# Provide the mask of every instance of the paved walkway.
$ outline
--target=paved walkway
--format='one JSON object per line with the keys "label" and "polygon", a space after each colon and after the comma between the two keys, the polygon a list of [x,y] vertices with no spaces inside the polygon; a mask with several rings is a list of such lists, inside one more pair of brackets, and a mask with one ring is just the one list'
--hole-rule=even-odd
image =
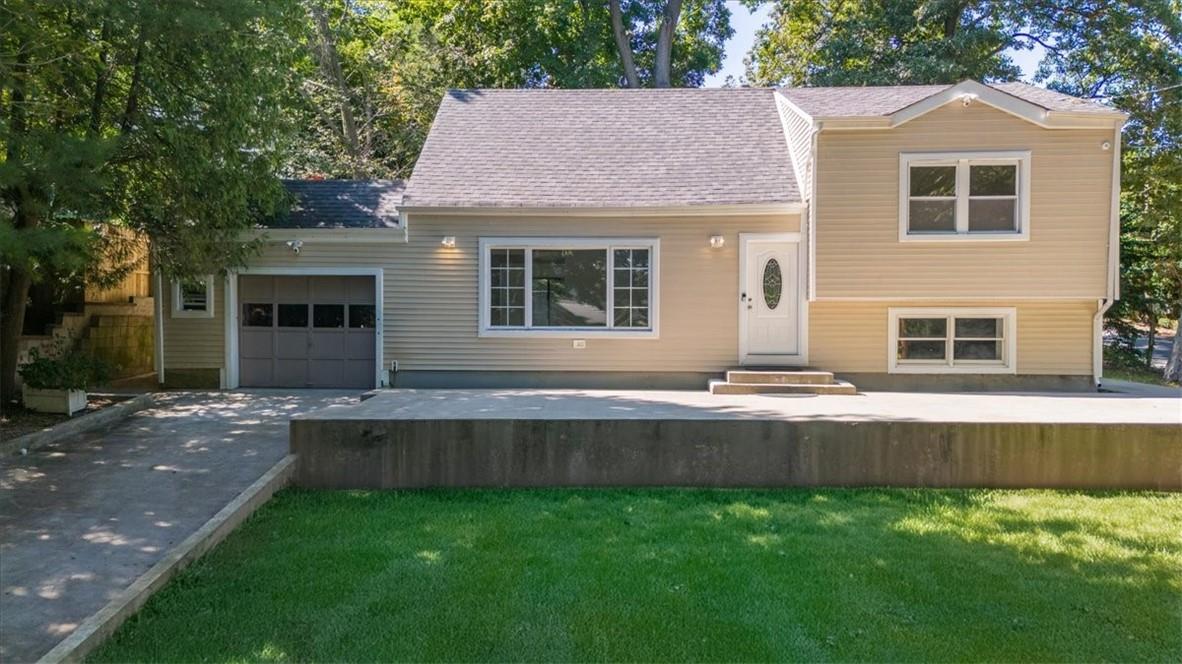
{"label": "paved walkway", "polygon": [[1182,424],[1182,401],[1172,397],[1077,392],[1009,393],[916,393],[866,392],[852,395],[716,395],[703,391],[656,391],[521,389],[428,390],[382,389],[372,398],[356,404],[328,408],[306,417],[313,419],[375,420],[396,419],[487,419],[722,420],[737,419],[956,422],[1107,423],[1143,423]]}
{"label": "paved walkway", "polygon": [[73,441],[0,462],[0,662],[35,661],[199,527],[287,454],[288,417],[330,404],[356,401],[358,392],[326,391],[256,391],[231,393],[179,393],[164,395],[160,406],[139,412],[108,433],[82,436]]}

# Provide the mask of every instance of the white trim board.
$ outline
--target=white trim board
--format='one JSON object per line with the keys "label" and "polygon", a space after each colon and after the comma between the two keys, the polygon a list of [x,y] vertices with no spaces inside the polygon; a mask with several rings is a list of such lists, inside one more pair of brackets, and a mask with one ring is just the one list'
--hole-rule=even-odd
{"label": "white trim board", "polygon": [[307,229],[253,229],[244,233],[243,237],[248,240],[258,239],[270,243],[281,243],[293,241],[330,244],[353,243],[363,244],[382,243],[400,244],[408,242],[408,235],[405,227],[370,229],[343,228]]}
{"label": "white trim board", "polygon": [[384,303],[384,269],[379,267],[329,266],[310,266],[306,267],[273,267],[243,268],[237,271],[227,273],[225,280],[224,366],[221,383],[222,389],[233,389],[239,387],[238,324],[239,320],[238,297],[238,276],[244,275],[299,276],[370,276],[374,278],[375,298],[375,366],[374,387],[383,387],[386,383],[383,376]]}
{"label": "white trim board", "polygon": [[[507,237],[479,237],[478,244],[478,337],[485,338],[512,337],[518,338],[609,339],[658,339],[660,322],[660,239],[650,237]],[[614,249],[641,248],[649,250],[649,328],[638,329],[622,328],[493,328],[489,320],[489,307],[491,299],[489,252],[494,249],[603,249],[609,253]],[[532,268],[527,257],[525,265],[525,324],[530,325],[532,306],[532,280],[529,275]],[[614,297],[614,270],[608,267],[606,278],[608,319],[613,315],[611,297]]]}
{"label": "white trim board", "polygon": [[213,275],[206,275],[200,278],[204,281],[206,296],[205,308],[200,310],[186,310],[182,308],[183,302],[180,291],[182,280],[174,279],[170,281],[170,317],[175,318],[215,318],[215,298],[214,279]]}
{"label": "white trim board", "polygon": [[[766,365],[805,366],[808,362],[808,298],[804,288],[807,278],[807,246],[801,242],[801,232],[784,232],[782,233],[739,233],[739,275],[736,295],[739,334],[738,343],[738,361],[740,365]],[[796,282],[798,306],[796,321],[797,327],[798,354],[748,354],[747,323],[745,303],[740,295],[746,290],[747,262],[747,250],[749,243],[762,242],[784,242],[797,244],[798,257]]]}

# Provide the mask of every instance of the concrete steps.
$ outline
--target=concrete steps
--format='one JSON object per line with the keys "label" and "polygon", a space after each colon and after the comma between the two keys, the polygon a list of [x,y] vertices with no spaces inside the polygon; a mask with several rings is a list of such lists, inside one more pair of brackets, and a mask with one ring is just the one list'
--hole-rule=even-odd
{"label": "concrete steps", "polygon": [[810,394],[851,395],[858,393],[856,387],[851,383],[836,379],[831,372],[811,370],[735,370],[727,372],[725,380],[710,380],[709,391],[713,394]]}

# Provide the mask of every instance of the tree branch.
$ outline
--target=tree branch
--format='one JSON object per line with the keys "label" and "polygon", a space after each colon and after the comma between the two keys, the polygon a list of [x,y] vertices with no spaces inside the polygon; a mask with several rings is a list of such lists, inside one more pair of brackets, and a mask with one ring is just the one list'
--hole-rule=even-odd
{"label": "tree branch", "polygon": [[614,37],[624,73],[626,86],[632,88],[640,88],[640,83],[636,68],[630,41],[630,37],[624,29],[620,4],[620,0],[609,0],[609,7]]}
{"label": "tree branch", "polygon": [[658,35],[654,71],[654,83],[656,87],[671,87],[671,64],[672,46],[681,10],[682,0],[668,0],[664,12]]}

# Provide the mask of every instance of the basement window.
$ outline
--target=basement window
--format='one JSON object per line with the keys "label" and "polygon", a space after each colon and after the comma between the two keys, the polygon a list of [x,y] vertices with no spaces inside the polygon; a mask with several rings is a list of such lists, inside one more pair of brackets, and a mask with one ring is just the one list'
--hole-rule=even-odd
{"label": "basement window", "polygon": [[657,300],[658,241],[654,239],[524,238],[482,238],[480,242],[480,336],[541,336],[574,337],[597,336],[654,338],[656,334]]}
{"label": "basement window", "polygon": [[904,153],[900,155],[899,229],[900,241],[1027,240],[1029,235],[1030,152],[933,153]]}
{"label": "basement window", "polygon": [[889,339],[888,352],[890,373],[1016,373],[1016,311],[1012,308],[919,308],[893,309],[889,310]]}
{"label": "basement window", "polygon": [[172,318],[212,318],[214,314],[214,302],[213,275],[201,277],[172,281]]}

